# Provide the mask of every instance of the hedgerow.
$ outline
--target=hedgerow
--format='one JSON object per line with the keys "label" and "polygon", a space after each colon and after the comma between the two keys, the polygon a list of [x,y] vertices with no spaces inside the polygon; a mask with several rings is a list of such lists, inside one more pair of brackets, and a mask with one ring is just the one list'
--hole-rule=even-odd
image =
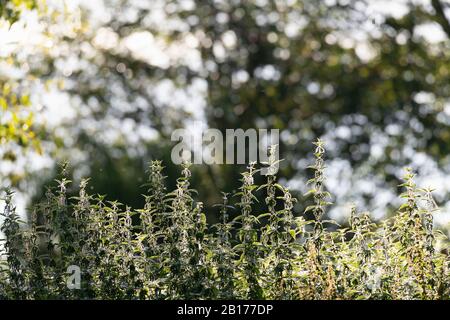
{"label": "hedgerow", "polygon": [[[99,195],[91,195],[87,192],[88,180],[81,181],[77,197],[68,197],[67,187],[71,183],[64,169],[56,187],[49,188],[43,201],[32,209],[28,223],[21,221],[13,204],[13,192],[6,189],[3,209],[0,286],[0,299],[450,299],[450,261],[447,249],[437,246],[437,238],[444,235],[433,229],[433,213],[438,210],[430,190],[417,188],[412,170],[408,168],[402,185],[404,202],[394,216],[377,223],[372,221],[369,213],[351,209],[348,227],[339,227],[336,222],[324,219],[331,196],[325,189],[323,141],[315,142],[315,162],[311,169],[313,174],[308,195],[312,204],[300,216],[293,213],[296,200],[286,187],[279,184],[273,171],[267,176],[264,184],[256,186],[254,176],[260,170],[252,163],[242,175],[241,188],[234,194],[223,193],[223,203],[217,205],[220,216],[216,224],[208,227],[202,203],[195,200],[195,191],[190,188],[191,171],[186,163],[183,167],[174,191],[167,192],[162,162],[151,161],[146,187],[145,204],[142,209],[133,209]],[[68,276],[73,265],[81,271],[80,288],[68,285]],[[267,164],[271,168],[278,161],[272,156]],[[257,203],[265,205],[266,211],[255,210]]]}

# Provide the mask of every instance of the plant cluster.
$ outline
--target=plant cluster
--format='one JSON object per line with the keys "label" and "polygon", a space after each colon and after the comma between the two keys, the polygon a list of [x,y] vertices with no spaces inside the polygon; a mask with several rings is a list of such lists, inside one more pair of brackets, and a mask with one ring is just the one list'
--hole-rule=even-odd
{"label": "plant cluster", "polygon": [[[433,228],[433,213],[438,209],[429,190],[416,187],[413,172],[408,168],[402,185],[404,202],[396,215],[379,223],[372,221],[369,213],[351,209],[348,227],[339,227],[336,222],[324,219],[331,196],[325,189],[324,160],[325,149],[320,139],[315,144],[315,160],[309,193],[312,203],[301,216],[294,214],[295,199],[286,187],[279,184],[273,171],[269,171],[264,184],[256,186],[254,177],[258,170],[252,163],[242,175],[240,190],[233,194],[223,193],[223,203],[217,205],[220,216],[216,224],[208,226],[202,203],[195,200],[195,190],[191,190],[189,165],[184,165],[174,191],[167,191],[161,161],[152,161],[149,168],[144,207],[136,210],[99,195],[91,195],[87,192],[88,180],[82,180],[77,197],[69,197],[67,190],[70,183],[64,166],[56,187],[49,188],[44,201],[33,208],[29,222],[22,222],[16,212],[11,191],[6,190],[3,212],[0,281],[0,298],[5,299],[450,299],[450,259],[446,250],[438,246],[438,238],[444,236]],[[80,288],[68,286],[69,266],[77,266],[81,272]],[[256,202],[264,204],[264,212],[255,212]],[[272,167],[278,162],[272,155],[266,165]]]}

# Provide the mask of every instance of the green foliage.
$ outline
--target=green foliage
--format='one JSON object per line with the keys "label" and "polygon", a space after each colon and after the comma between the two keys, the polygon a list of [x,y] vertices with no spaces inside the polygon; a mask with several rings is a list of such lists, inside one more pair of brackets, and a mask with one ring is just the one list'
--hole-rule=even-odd
{"label": "green foliage", "polygon": [[36,8],[37,0],[0,0],[0,18],[4,18],[12,24],[18,20],[23,10],[30,10]]}
{"label": "green foliage", "polygon": [[[136,210],[100,195],[92,196],[87,193],[88,180],[82,180],[77,197],[67,198],[69,183],[65,164],[54,187],[48,189],[45,200],[33,209],[29,223],[20,222],[13,203],[13,193],[7,189],[4,200],[2,231],[4,235],[1,254],[0,298],[7,299],[283,299],[450,299],[449,257],[443,241],[436,245],[441,233],[433,229],[433,214],[437,209],[430,190],[416,188],[413,171],[408,169],[402,186],[406,191],[400,196],[406,200],[395,216],[379,223],[372,221],[369,213],[358,213],[354,206],[351,210],[348,228],[337,227],[335,222],[322,220],[331,195],[325,190],[324,157],[325,150],[322,140],[315,142],[314,176],[310,183],[313,203],[302,216],[295,217],[293,211],[295,202],[287,188],[277,183],[274,171],[270,170],[263,185],[256,186],[254,176],[258,171],[252,163],[242,175],[240,190],[232,195],[224,193],[222,203],[218,204],[219,222],[208,228],[202,202],[195,201],[195,191],[190,188],[191,173],[188,164],[184,165],[174,191],[167,193],[162,163],[154,160],[150,165],[144,208]],[[67,268],[74,265],[81,269],[81,288],[72,290],[67,287]],[[256,212],[255,205],[258,201],[266,204],[264,212]],[[269,168],[276,164],[273,155],[267,164]],[[231,220],[230,215],[236,212],[237,216]]]}
{"label": "green foliage", "polygon": [[[33,114],[30,110],[30,106],[29,95],[16,93],[14,89],[19,89],[19,85],[10,81],[3,83],[0,79],[0,145],[13,142],[23,147],[31,146],[36,150],[40,152],[41,148],[39,141],[36,137],[36,133],[32,130],[33,122]],[[6,159],[11,160],[15,160],[15,155],[11,153],[7,153],[2,156]]]}
{"label": "green foliage", "polygon": [[[32,129],[34,122],[34,116],[30,108],[30,97],[28,93],[28,88],[29,84],[24,78],[20,81],[7,78],[0,77],[0,147],[12,143],[24,148],[31,146],[35,150],[40,153],[41,149],[40,143],[36,136],[36,133]],[[21,13],[26,10],[37,9],[37,0],[0,0],[0,24],[2,19],[6,19],[9,24],[12,24],[19,20]],[[2,153],[2,158],[5,160],[15,161],[17,155],[13,152],[8,150]],[[8,66],[13,66],[17,63],[15,55],[10,55],[7,59],[0,58],[0,62],[4,62]]]}

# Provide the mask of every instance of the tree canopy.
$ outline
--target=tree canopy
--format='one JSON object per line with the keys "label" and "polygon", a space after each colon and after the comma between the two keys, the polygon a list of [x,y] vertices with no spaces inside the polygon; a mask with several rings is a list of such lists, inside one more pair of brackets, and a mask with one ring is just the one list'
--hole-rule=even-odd
{"label": "tree canopy", "polygon": [[[170,135],[173,129],[201,122],[212,128],[276,128],[281,130],[281,176],[288,180],[296,195],[306,190],[304,183],[308,178],[301,170],[310,154],[309,142],[316,137],[324,138],[335,161],[330,164],[330,173],[350,181],[329,187],[337,189],[353,188],[355,197],[371,208],[383,199],[389,205],[389,199],[379,188],[394,190],[399,180],[398,168],[415,163],[418,171],[429,172],[430,165],[444,176],[449,173],[450,99],[450,19],[448,2],[444,0],[397,2],[392,12],[386,12],[377,1],[328,0],[174,1],[169,0],[143,1],[105,0],[96,4],[50,7],[38,12],[43,34],[51,38],[51,44],[23,55],[18,46],[16,53],[2,58],[24,72],[18,81],[0,77],[3,93],[0,99],[0,137],[3,160],[16,161],[11,151],[31,143],[39,150],[56,158],[70,158],[77,176],[90,172],[94,190],[112,195],[128,204],[143,203],[133,196],[139,188],[128,183],[142,179],[141,172],[151,158],[165,159],[168,175],[175,176],[176,169],[170,162]],[[239,170],[230,166],[199,166],[193,168],[193,185],[208,196],[207,205],[217,201],[221,190],[237,189]],[[19,8],[34,10],[39,7],[34,1],[1,1],[0,12],[10,22],[20,23]],[[29,75],[50,87],[49,91],[23,81]],[[42,106],[42,112],[25,112],[30,101]],[[356,179],[365,178],[366,184],[355,188],[356,182],[347,176],[349,170]],[[59,108],[61,113],[53,123],[44,118]],[[444,186],[438,200],[445,200],[447,190]],[[337,192],[338,204],[348,201]],[[367,195],[380,195],[370,201]],[[67,29],[60,25],[70,20]]]}

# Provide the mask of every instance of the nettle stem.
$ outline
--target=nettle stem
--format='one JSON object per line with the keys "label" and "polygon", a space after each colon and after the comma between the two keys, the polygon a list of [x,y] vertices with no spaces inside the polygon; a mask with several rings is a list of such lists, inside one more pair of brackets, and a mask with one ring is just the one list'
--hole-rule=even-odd
{"label": "nettle stem", "polygon": [[[346,227],[324,218],[330,195],[325,189],[324,162],[325,149],[322,140],[314,142],[314,175],[309,182],[313,199],[304,217],[296,212],[295,199],[287,188],[277,182],[276,171],[269,171],[262,186],[254,182],[258,171],[253,162],[242,175],[241,185],[237,193],[223,195],[218,223],[208,228],[206,213],[211,209],[195,198],[195,191],[190,188],[190,164],[184,164],[174,190],[168,193],[165,187],[162,162],[151,162],[144,207],[136,210],[102,195],[89,195],[87,180],[81,181],[77,197],[70,197],[68,170],[65,165],[55,187],[48,188],[43,201],[33,207],[28,222],[21,221],[13,202],[13,192],[8,190],[1,200],[0,299],[282,299],[448,299],[450,292],[448,242],[442,234],[438,237],[433,225],[433,216],[437,209],[430,189],[417,189],[412,170],[406,172],[402,197],[405,201],[394,216],[379,223],[372,222],[369,213],[357,213],[355,208],[351,209],[350,226]],[[80,267],[81,283],[78,289],[68,288],[67,267]],[[273,148],[267,165],[278,165]],[[234,217],[233,207],[238,207],[238,216]],[[324,228],[325,223],[336,226]],[[263,205],[256,205],[259,198]]]}
{"label": "nettle stem", "polygon": [[220,205],[220,223],[216,224],[217,234],[217,242],[216,255],[214,260],[216,264],[217,271],[218,297],[222,299],[230,299],[234,297],[235,284],[234,283],[234,274],[235,270],[234,259],[234,254],[231,245],[231,234],[234,229],[232,223],[229,222],[229,209],[233,209],[233,207],[229,205],[228,193],[222,193],[222,197],[223,201]]}
{"label": "nettle stem", "polygon": [[315,146],[314,154],[315,160],[315,164],[309,168],[313,169],[314,177],[307,182],[313,187],[307,194],[312,194],[314,203],[315,204],[306,208],[305,212],[312,212],[315,220],[312,238],[318,252],[320,251],[323,241],[322,235],[324,230],[322,220],[326,207],[332,203],[326,201],[332,196],[324,188],[325,177],[324,172],[325,167],[324,162],[324,156],[325,152],[324,143],[321,139],[317,139],[317,141],[313,143]]}
{"label": "nettle stem", "polygon": [[248,170],[242,174],[242,185],[240,189],[241,200],[238,206],[241,207],[241,215],[238,217],[241,221],[242,226],[238,233],[239,237],[240,245],[239,249],[241,253],[240,263],[240,267],[243,279],[242,280],[247,284],[247,288],[244,291],[245,297],[251,299],[259,299],[263,298],[263,291],[260,284],[260,274],[261,270],[259,258],[260,254],[260,245],[258,241],[258,230],[254,227],[258,220],[252,213],[252,207],[255,197],[253,193],[256,187],[254,183],[255,163],[251,163],[248,167]]}

